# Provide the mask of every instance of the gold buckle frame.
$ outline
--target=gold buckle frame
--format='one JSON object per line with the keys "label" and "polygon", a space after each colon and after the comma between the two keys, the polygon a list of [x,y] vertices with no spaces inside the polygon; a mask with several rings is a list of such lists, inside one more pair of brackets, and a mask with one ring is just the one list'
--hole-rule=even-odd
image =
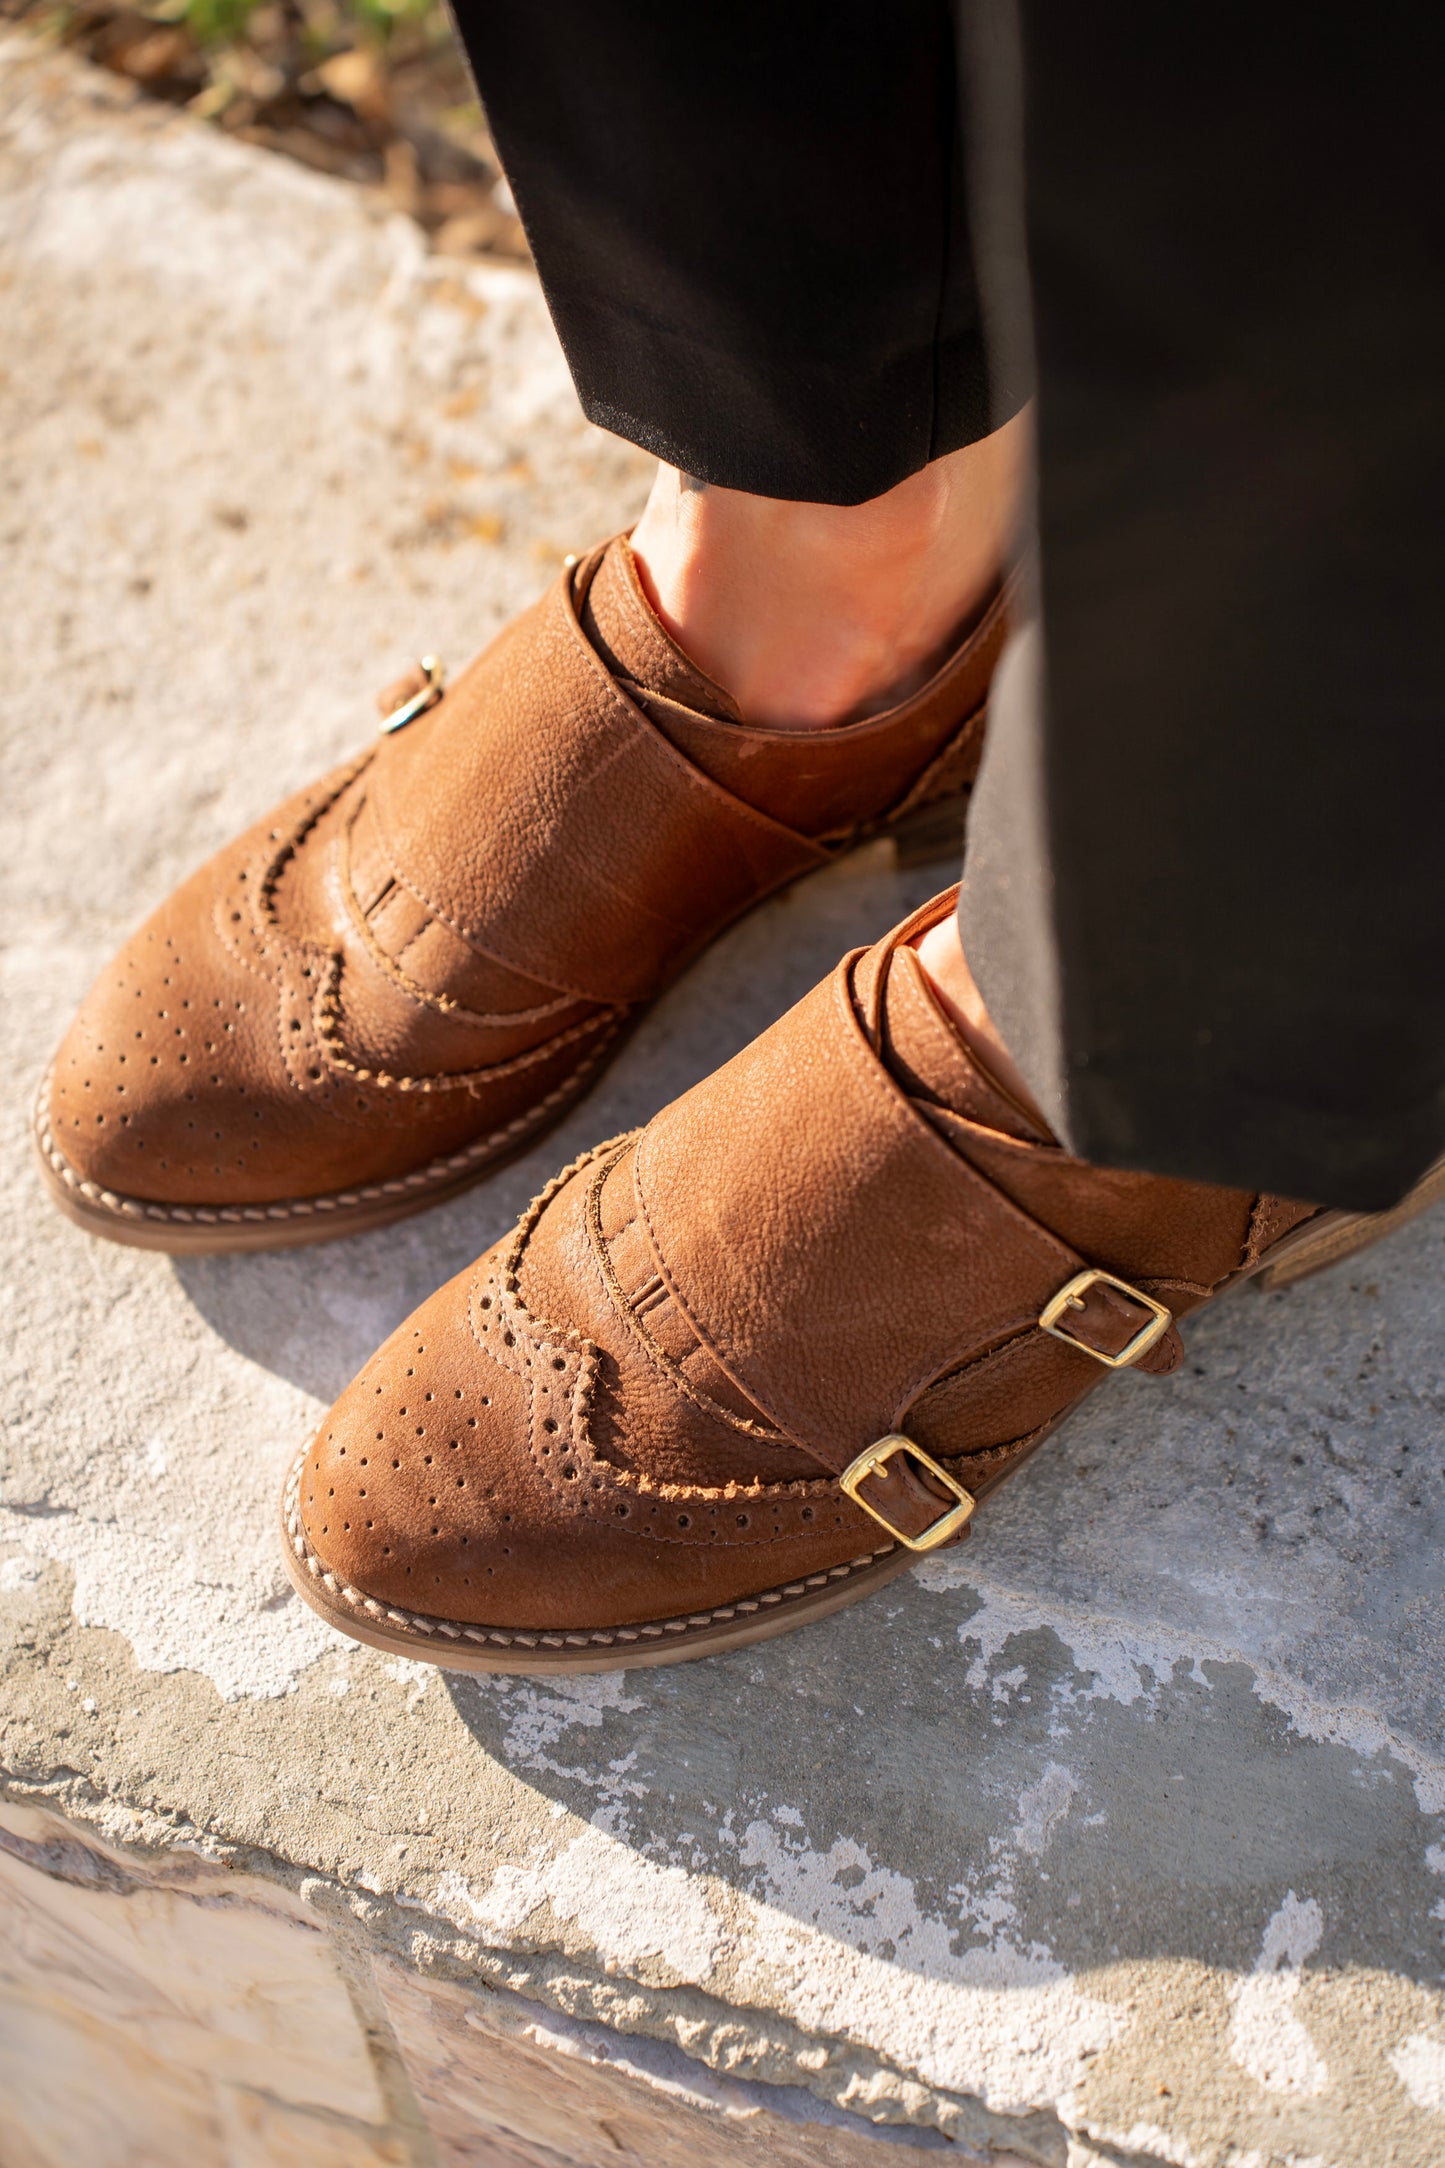
{"label": "gold buckle frame", "polygon": [[[1174,1320],[1171,1310],[1124,1280],[1096,1267],[1076,1274],[1048,1303],[1038,1319],[1040,1328],[1065,1344],[1085,1352],[1111,1370],[1134,1366],[1163,1336]],[[1084,1295],[1096,1284],[1110,1286],[1153,1315],[1118,1354],[1108,1354],[1060,1327],[1060,1320],[1071,1310],[1082,1309]]]}
{"label": "gold buckle frame", "polygon": [[[838,1479],[843,1492],[885,1529],[893,1539],[913,1551],[928,1552],[947,1541],[969,1522],[977,1501],[940,1464],[904,1434],[894,1432],[876,1441],[857,1457]],[[944,1485],[959,1502],[919,1536],[910,1536],[895,1526],[860,1493],[859,1487],[868,1476],[886,1472],[890,1460],[902,1452]]]}
{"label": "gold buckle frame", "polygon": [[396,733],[417,716],[435,705],[442,697],[446,682],[446,668],[441,658],[433,655],[420,657],[418,666],[424,675],[426,682],[420,690],[388,714],[379,726],[381,734]]}

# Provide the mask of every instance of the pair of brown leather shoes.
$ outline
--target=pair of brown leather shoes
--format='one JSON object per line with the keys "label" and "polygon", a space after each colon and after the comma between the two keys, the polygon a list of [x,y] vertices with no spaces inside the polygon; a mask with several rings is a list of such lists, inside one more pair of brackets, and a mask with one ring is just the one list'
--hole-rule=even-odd
{"label": "pair of brown leather shoes", "polygon": [[[947,895],[870,950],[858,952],[742,1055],[635,1133],[602,1146],[556,1179],[513,1233],[401,1326],[338,1402],[290,1472],[283,1501],[285,1556],[301,1594],[348,1635],[453,1666],[500,1670],[584,1669],[674,1660],[769,1635],[855,1600],[932,1547],[964,1538],[975,1506],[1114,1368],[1167,1372],[1180,1358],[1175,1318],[1263,1269],[1291,1277],[1393,1225],[1171,1180],[1097,1170],[1070,1158],[973,1062],[932,998],[909,944],[953,904]],[[644,1006],[730,921],[766,894],[866,837],[954,830],[980,754],[987,684],[1005,632],[1002,596],[923,691],[885,716],[807,736],[752,728],[661,631],[621,537],[569,569],[443,696],[432,668],[401,688],[374,750],[279,809],[183,885],[103,974],[59,1051],[36,1110],[40,1161],[57,1202],[92,1232],[167,1250],[250,1248],[310,1241],[382,1223],[456,1191],[535,1139],[587,1090]]]}

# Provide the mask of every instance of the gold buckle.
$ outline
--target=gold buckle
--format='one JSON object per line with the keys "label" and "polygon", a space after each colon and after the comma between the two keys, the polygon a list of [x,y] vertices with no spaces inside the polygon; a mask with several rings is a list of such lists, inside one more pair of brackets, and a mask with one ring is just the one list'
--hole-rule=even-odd
{"label": "gold buckle", "polygon": [[426,711],[441,699],[446,683],[446,666],[438,656],[428,655],[420,658],[418,666],[426,678],[426,685],[386,716],[379,726],[381,734],[389,734],[400,730],[418,715]]}
{"label": "gold buckle", "polygon": [[[838,1478],[842,1490],[897,1541],[913,1551],[927,1552],[945,1542],[969,1521],[976,1504],[975,1498],[926,1452],[903,1434],[892,1432],[864,1450]],[[919,1536],[910,1536],[897,1528],[859,1492],[859,1486],[868,1476],[885,1472],[890,1461],[898,1453],[907,1453],[917,1464],[942,1483],[959,1502]]]}
{"label": "gold buckle", "polygon": [[[1160,1340],[1173,1322],[1171,1310],[1119,1277],[1094,1267],[1076,1274],[1048,1303],[1038,1319],[1039,1326],[1056,1339],[1089,1354],[1110,1370],[1132,1366]],[[1104,1352],[1061,1328],[1059,1321],[1068,1311],[1084,1308],[1083,1297],[1093,1287],[1100,1284],[1113,1287],[1133,1302],[1154,1314],[1117,1355]]]}

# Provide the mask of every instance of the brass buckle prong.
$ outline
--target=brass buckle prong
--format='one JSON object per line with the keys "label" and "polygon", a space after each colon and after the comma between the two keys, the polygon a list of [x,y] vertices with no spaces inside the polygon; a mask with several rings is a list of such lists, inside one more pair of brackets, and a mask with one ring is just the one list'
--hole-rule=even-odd
{"label": "brass buckle prong", "polygon": [[440,657],[433,655],[420,657],[418,665],[426,680],[424,686],[384,718],[380,725],[381,734],[390,734],[400,730],[413,719],[434,705],[441,699],[446,684],[446,667]]}
{"label": "brass buckle prong", "polygon": [[[1079,1272],[1051,1298],[1037,1321],[1041,1329],[1065,1344],[1086,1353],[1111,1370],[1133,1366],[1165,1335],[1173,1321],[1172,1312],[1164,1305],[1121,1278],[1095,1267]],[[1085,1294],[1096,1285],[1110,1286],[1152,1315],[1121,1351],[1114,1355],[1099,1349],[1059,1325],[1066,1311],[1083,1309]]]}
{"label": "brass buckle prong", "polygon": [[[891,1433],[876,1441],[857,1456],[838,1479],[843,1492],[884,1528],[893,1539],[913,1551],[927,1552],[945,1543],[969,1522],[977,1501],[946,1469],[903,1433]],[[860,1486],[869,1476],[886,1476],[890,1462],[899,1453],[906,1453],[913,1462],[943,1484],[958,1502],[919,1536],[910,1536],[890,1522],[876,1506],[860,1494]]]}

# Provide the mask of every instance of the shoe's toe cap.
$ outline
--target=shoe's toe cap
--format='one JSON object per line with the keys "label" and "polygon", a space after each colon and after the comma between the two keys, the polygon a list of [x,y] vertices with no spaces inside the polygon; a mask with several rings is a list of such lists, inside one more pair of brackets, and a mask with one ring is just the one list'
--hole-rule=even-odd
{"label": "shoe's toe cap", "polygon": [[577,1235],[568,1276],[559,1251],[547,1322],[525,1306],[518,1288],[516,1236],[499,1245],[441,1290],[398,1329],[336,1403],[295,1467],[285,1514],[296,1573],[324,1583],[323,1612],[362,1633],[384,1612],[441,1651],[446,1633],[563,1635],[568,1646],[608,1645],[667,1620],[702,1625],[777,1583],[828,1573],[876,1548],[869,1523],[818,1473],[759,1486],[652,1476],[599,1451],[599,1422],[615,1447],[625,1429],[659,1462],[676,1461],[686,1402],[659,1390],[646,1355],[621,1365],[576,1325],[589,1258],[575,1214],[586,1192],[585,1167],[560,1184],[541,1216],[561,1218]]}
{"label": "shoe's toe cap", "polygon": [[529,1378],[490,1360],[471,1327],[470,1304],[479,1266],[446,1285],[387,1341],[332,1408],[300,1461],[289,1534],[318,1571],[372,1602],[453,1620],[550,1624],[557,1598],[556,1549],[549,1547],[547,1500],[528,1455],[532,1397]]}
{"label": "shoe's toe cap", "polygon": [[58,1051],[47,1084],[41,1119],[51,1150],[78,1178],[123,1196],[180,1203],[274,1195],[275,1122],[267,1120],[280,1099],[292,1099],[278,1046],[276,991],[228,952],[211,920],[211,884],[205,871],[183,887],[125,944],[86,997]]}

